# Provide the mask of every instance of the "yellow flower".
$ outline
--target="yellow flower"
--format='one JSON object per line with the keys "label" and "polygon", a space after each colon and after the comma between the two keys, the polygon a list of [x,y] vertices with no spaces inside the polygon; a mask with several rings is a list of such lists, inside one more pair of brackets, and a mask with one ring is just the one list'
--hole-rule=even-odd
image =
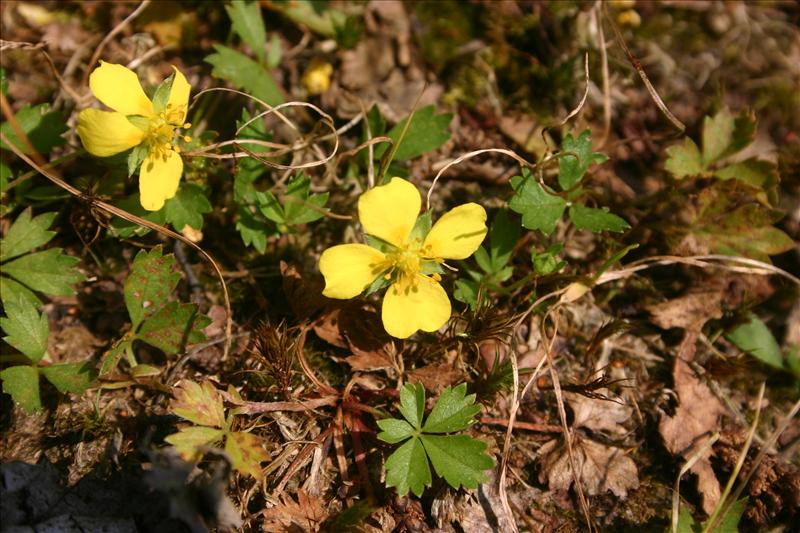
{"label": "yellow flower", "polygon": [[314,58],[309,64],[302,77],[302,82],[309,94],[314,95],[321,94],[329,89],[331,82],[331,76],[333,72],[333,68],[331,64],[320,58]]}
{"label": "yellow flower", "polygon": [[143,208],[153,211],[161,209],[165,201],[175,196],[183,169],[183,162],[174,141],[177,129],[191,127],[185,122],[191,88],[183,74],[174,66],[174,77],[167,93],[157,90],[153,102],[146,96],[135,73],[124,66],[101,61],[101,66],[93,71],[89,80],[91,91],[98,100],[114,111],[87,109],[81,111],[78,121],[78,133],[86,150],[95,156],[108,157],[138,146],[144,149],[146,154],[141,166],[139,181],[140,199]]}
{"label": "yellow flower", "polygon": [[324,295],[331,298],[348,299],[357,296],[380,278],[391,283],[382,303],[382,320],[387,333],[398,338],[407,338],[419,330],[431,332],[439,329],[451,316],[451,305],[447,295],[439,283],[440,264],[446,259],[465,259],[475,252],[487,233],[485,209],[476,203],[464,204],[454,208],[437,221],[425,237],[415,228],[421,207],[420,193],[413,184],[400,178],[393,178],[390,183],[372,189],[361,196],[358,203],[358,215],[364,231],[383,245],[380,250],[364,244],[347,244],[334,246],[324,251],[320,259],[319,267],[325,279]]}

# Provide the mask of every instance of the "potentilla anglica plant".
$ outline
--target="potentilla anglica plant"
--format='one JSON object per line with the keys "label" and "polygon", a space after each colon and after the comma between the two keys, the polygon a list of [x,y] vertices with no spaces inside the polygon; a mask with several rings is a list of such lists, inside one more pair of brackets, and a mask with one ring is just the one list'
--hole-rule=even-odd
{"label": "potentilla anglica plant", "polygon": [[101,66],[93,71],[89,80],[91,91],[98,100],[113,110],[86,109],[81,112],[78,119],[78,133],[86,150],[95,156],[106,157],[134,148],[129,163],[131,173],[141,164],[139,179],[140,199],[142,207],[152,211],[159,210],[167,199],[172,198],[176,193],[183,170],[183,164],[176,141],[180,129],[189,128],[190,124],[185,123],[191,87],[182,73],[173,66],[174,73],[157,88],[152,101],[147,97],[135,73],[124,66],[101,61]]}
{"label": "potentilla anglica plant", "polygon": [[382,320],[387,333],[398,338],[407,338],[419,330],[430,332],[438,330],[451,317],[450,299],[439,283],[442,263],[447,259],[465,259],[475,252],[487,234],[486,213],[483,207],[475,203],[463,204],[449,211],[430,228],[430,217],[420,216],[421,196],[416,187],[405,179],[393,178],[388,184],[371,189],[361,196],[358,203],[358,216],[370,244],[347,244],[334,246],[324,251],[318,264],[326,283],[323,293],[326,297],[342,299],[354,298],[368,288],[389,284],[382,305]]}

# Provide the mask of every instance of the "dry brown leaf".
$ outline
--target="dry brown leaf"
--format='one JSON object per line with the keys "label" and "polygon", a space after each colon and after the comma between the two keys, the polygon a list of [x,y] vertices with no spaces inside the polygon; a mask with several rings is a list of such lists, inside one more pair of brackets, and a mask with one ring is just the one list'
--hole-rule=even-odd
{"label": "dry brown leaf", "polygon": [[721,304],[723,300],[723,294],[717,290],[693,291],[684,296],[665,302],[648,306],[647,310],[651,313],[653,323],[664,329],[676,328],[699,330],[708,319],[722,317]]}
{"label": "dry brown leaf", "polygon": [[321,275],[306,275],[285,262],[281,260],[280,269],[282,277],[283,289],[292,310],[299,319],[307,318],[324,306],[329,300],[321,295],[324,287],[324,282]]}
{"label": "dry brown leaf", "polygon": [[388,351],[391,345],[391,340],[384,331],[378,313],[357,303],[346,303],[334,308],[330,308],[314,324],[314,331],[319,337],[333,345],[342,348],[348,348],[355,354],[346,359],[354,370],[363,371],[372,371],[384,369],[394,365]]}
{"label": "dry brown leaf", "polygon": [[[673,454],[688,458],[694,455],[697,449],[702,446],[708,436],[717,428],[720,415],[724,413],[723,407],[707,386],[699,380],[688,364],[694,357],[698,333],[688,330],[677,354],[673,373],[674,389],[678,396],[679,404],[674,416],[662,418],[659,425],[659,431],[668,450]],[[698,476],[698,490],[702,496],[703,511],[710,514],[720,499],[720,487],[709,461],[712,452],[709,448],[693,466],[690,471]]]}
{"label": "dry brown leaf", "polygon": [[624,403],[623,399],[611,395],[607,389],[596,389],[595,393],[608,397],[610,400],[594,399],[575,393],[565,393],[564,395],[573,411],[574,417],[573,428],[584,427],[594,431],[604,431],[615,434],[621,434],[627,431],[621,424],[628,420],[632,413],[632,408]]}
{"label": "dry brown leaf", "polygon": [[408,372],[408,383],[421,383],[428,390],[434,392],[440,392],[445,388],[452,385],[463,378],[460,371],[448,363],[436,363],[415,369]]}
{"label": "dry brown leaf", "polygon": [[304,490],[297,490],[297,501],[285,493],[280,496],[280,504],[265,510],[261,513],[265,520],[261,530],[270,533],[286,533],[318,531],[321,524],[328,516],[324,501],[321,496],[309,496]]}
{"label": "dry brown leaf", "polygon": [[[588,495],[594,496],[603,494],[609,490],[619,498],[626,498],[628,490],[637,488],[639,484],[638,471],[635,462],[620,449],[609,447],[597,442],[576,435],[573,444],[573,453],[576,469],[583,487]],[[573,482],[573,475],[566,443],[562,439],[548,441],[540,449],[541,458],[539,478],[540,482],[547,482],[552,491],[568,491]]]}

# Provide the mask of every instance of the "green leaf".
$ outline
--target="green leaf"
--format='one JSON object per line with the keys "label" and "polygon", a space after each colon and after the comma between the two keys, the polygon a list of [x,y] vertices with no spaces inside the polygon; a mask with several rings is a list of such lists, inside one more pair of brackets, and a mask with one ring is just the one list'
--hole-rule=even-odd
{"label": "green leaf", "polygon": [[29,207],[20,214],[9,229],[4,238],[0,242],[0,263],[28,252],[50,241],[56,233],[48,230],[57,215],[56,212],[44,213],[31,218],[31,208]]}
{"label": "green leaf", "polygon": [[736,327],[726,335],[727,339],[741,350],[750,354],[769,366],[780,369],[784,369],[783,358],[779,345],[765,323],[752,313],[749,313],[747,322]]}
{"label": "green leaf", "polygon": [[13,260],[3,265],[3,271],[34,290],[52,295],[67,296],[74,294],[74,284],[85,279],[82,273],[72,267],[79,262],[79,258],[63,255],[60,248],[52,248],[26,255]]}
{"label": "green leaf", "polygon": [[203,228],[203,214],[207,213],[212,211],[212,207],[201,187],[195,184],[187,183],[182,186],[174,197],[166,201],[164,208],[166,220],[179,232],[187,225],[198,230]]}
{"label": "green leaf", "polygon": [[29,366],[16,366],[5,369],[0,373],[0,378],[3,382],[3,391],[10,394],[15,401],[20,404],[25,411],[29,414],[42,408],[39,389],[39,376],[36,368]]}
{"label": "green leaf", "polygon": [[455,281],[455,289],[453,295],[456,300],[466,304],[474,311],[477,307],[477,300],[479,287],[479,283],[476,281],[465,279],[459,279]]}
{"label": "green leaf", "polygon": [[273,233],[273,227],[268,224],[251,213],[249,209],[245,206],[239,206],[239,217],[236,224],[236,228],[239,232],[243,242],[247,246],[251,245],[259,252],[263,254],[266,248],[266,242],[267,236]]}
{"label": "green leaf", "polygon": [[149,251],[141,250],[136,256],[133,263],[131,272],[125,280],[124,289],[125,302],[132,322],[132,329],[135,330],[142,320],[153,312],[166,301],[180,279],[180,274],[175,271],[175,258],[170,254],[163,257],[161,247],[156,247]]}
{"label": "green leaf", "polygon": [[[139,191],[129,196],[120,200],[115,203],[116,207],[124,210],[132,214],[159,225],[165,224],[165,209],[161,209],[157,211],[147,211],[141,205]],[[122,239],[126,239],[136,236],[142,236],[150,232],[150,229],[135,223],[123,219],[116,216],[111,223],[110,233]]]}
{"label": "green leaf", "polygon": [[715,533],[739,533],[739,523],[746,507],[747,502],[747,498],[742,498],[731,505],[726,511],[724,515],[712,531]]}
{"label": "green leaf", "polygon": [[193,427],[195,426],[182,429],[176,433],[167,436],[164,440],[173,446],[180,455],[186,459],[192,458],[195,454],[198,448],[211,445],[220,442],[223,438],[225,434],[224,430],[206,427]]}
{"label": "green leaf", "polygon": [[566,266],[566,262],[559,260],[557,256],[563,249],[563,244],[558,243],[548,247],[548,249],[542,252],[537,252],[534,250],[531,255],[531,258],[534,269],[537,275],[546,275],[554,273]]}
{"label": "green leaf", "polygon": [[130,152],[127,159],[128,175],[130,177],[134,175],[148,154],[149,148],[145,142],[134,147]]}
{"label": "green leaf", "polygon": [[206,56],[205,61],[213,66],[212,75],[229,81],[237,88],[271,105],[278,105],[284,102],[283,93],[270,74],[259,63],[240,53],[227,47],[217,44],[213,44],[216,53]]}
{"label": "green leaf", "polygon": [[389,419],[385,419],[377,420],[377,424],[383,431],[377,435],[377,439],[393,444],[400,442],[412,436],[415,430],[414,427],[404,420],[391,418]]}
{"label": "green leaf", "polygon": [[761,189],[766,193],[765,200],[775,206],[778,202],[777,186],[779,181],[779,177],[776,165],[772,162],[749,158],[750,159],[735,163],[714,171],[714,176],[722,180],[727,180],[734,179],[747,184],[756,188]]}
{"label": "green leaf", "polygon": [[426,433],[449,433],[465,429],[473,422],[473,418],[480,410],[480,405],[474,405],[475,394],[466,395],[466,383],[462,383],[454,388],[449,387],[444,390],[428,416],[421,430]]}
{"label": "green leaf", "polygon": [[388,457],[385,464],[386,472],[386,487],[396,487],[399,495],[404,496],[411,490],[417,497],[421,496],[425,487],[431,485],[432,479],[424,447],[417,437],[411,439],[400,447]]}
{"label": "green leaf", "polygon": [[[25,133],[33,146],[40,154],[49,154],[54,147],[63,145],[66,141],[61,136],[67,129],[64,116],[61,112],[49,110],[49,104],[40,104],[35,106],[25,105],[14,115],[20,127]],[[17,137],[9,122],[0,123],[0,130],[6,138],[24,153],[30,156],[30,151]],[[11,150],[9,146],[0,141],[0,147],[7,150]]]}
{"label": "green leaf", "polygon": [[286,193],[284,197],[284,204],[283,209],[285,216],[285,223],[292,225],[298,225],[308,223],[323,218],[326,211],[323,207],[328,199],[328,193],[318,194],[310,194],[310,181],[302,172],[297,175],[288,183]]}
{"label": "green leaf", "polygon": [[[695,521],[691,514],[685,506],[680,506],[677,528],[677,533],[701,533],[703,526]],[[667,528],[666,532],[670,532],[670,528]]]}
{"label": "green leaf", "polygon": [[399,410],[403,416],[411,425],[415,429],[420,429],[422,424],[422,418],[424,413],[425,401],[425,388],[419,383],[414,384],[406,384],[400,391],[400,401]]}
{"label": "green leaf", "polygon": [[[596,153],[592,152],[591,132],[588,128],[581,133],[577,139],[573,138],[572,134],[567,134],[562,143],[561,150],[563,156],[559,161],[559,168],[558,183],[564,191],[570,189],[581,181],[585,173],[592,162],[601,163],[607,160],[606,156],[600,153]],[[571,152],[576,155],[568,154],[565,152]]]}
{"label": "green leaf", "polygon": [[23,298],[4,300],[4,308],[8,316],[0,319],[0,325],[6,334],[3,340],[21,352],[35,364],[40,361],[46,352],[49,333],[48,317],[45,313],[39,314],[35,306],[29,301]]}
{"label": "green leaf", "polygon": [[[437,149],[449,140],[451,136],[449,129],[449,125],[453,117],[452,113],[435,114],[435,108],[433,104],[419,109],[413,114],[413,118],[404,137],[396,150],[393,158],[397,161],[410,160]],[[399,122],[388,132],[387,136],[397,143],[408,119],[408,117]],[[386,145],[377,145],[374,152],[376,158],[380,158],[388,148]]]}
{"label": "green leaf", "polygon": [[261,63],[265,62],[265,51],[266,33],[259,3],[256,1],[236,1],[224,7],[232,23],[232,28],[253,51]]}
{"label": "green leaf", "polygon": [[489,263],[492,269],[486,273],[498,273],[507,265],[511,258],[515,246],[520,234],[520,223],[512,222],[506,209],[501,209],[496,214],[489,231]]}
{"label": "green leaf", "polygon": [[529,175],[521,181],[509,203],[509,207],[514,211],[522,215],[522,225],[529,229],[540,230],[548,235],[554,231],[558,222],[561,218],[566,207],[566,202],[563,198],[547,193],[533,176]]}
{"label": "green leaf", "polygon": [[494,466],[494,461],[484,453],[487,447],[486,443],[465,435],[443,436],[422,435],[420,439],[437,475],[444,478],[450,486],[457,489],[461,486],[465,488],[474,489],[481,483],[488,481],[488,477],[484,471]]}
{"label": "green leaf", "polygon": [[14,301],[22,299],[28,302],[33,306],[39,308],[42,303],[39,299],[30,289],[10,278],[4,276],[0,276],[0,297],[2,300],[4,306],[8,304],[9,301]]}
{"label": "green leaf", "polygon": [[608,208],[597,209],[584,206],[580,204],[573,204],[569,210],[569,217],[578,229],[587,229],[594,232],[608,231],[617,232],[622,232],[630,228],[628,224],[625,220],[618,216],[608,212]]}
{"label": "green leaf", "polygon": [[194,304],[184,304],[173,301],[168,304],[146,319],[136,334],[136,338],[161,350],[168,354],[179,353],[186,345],[201,342],[207,339],[202,330],[212,321],[207,317],[198,313],[197,308]]}
{"label": "green leaf", "polygon": [[706,167],[718,160],[736,153],[752,142],[754,138],[756,123],[754,115],[750,113],[744,113],[735,118],[727,109],[722,109],[712,117],[705,117],[703,125],[703,162]]}
{"label": "green leaf", "polygon": [[41,374],[62,393],[72,393],[81,394],[93,384],[95,376],[94,370],[88,361],[75,363],[63,363],[55,364],[40,368]]}
{"label": "green leaf", "polygon": [[130,345],[130,341],[121,341],[123,342],[118,342],[102,355],[99,371],[100,377],[105,377],[116,369],[120,360]]}
{"label": "green leaf", "polygon": [[226,424],[223,402],[223,398],[219,390],[209,381],[204,381],[200,384],[184,379],[174,390],[174,398],[170,404],[173,413],[197,425],[220,428],[224,428]]}
{"label": "green leaf", "polygon": [[705,169],[700,152],[696,144],[689,137],[685,137],[682,144],[676,144],[667,148],[666,151],[668,158],[665,164],[665,169],[671,173],[677,178],[681,178],[701,174]]}
{"label": "green leaf", "polygon": [[170,94],[175,77],[174,70],[171,75],[159,84],[154,93],[152,98],[153,110],[155,114],[160,114],[165,110],[168,103]]}
{"label": "green leaf", "polygon": [[232,466],[237,470],[243,473],[248,474],[257,479],[262,479],[263,473],[260,464],[270,458],[264,449],[262,440],[256,436],[245,432],[231,432],[226,435],[225,450],[231,460]]}

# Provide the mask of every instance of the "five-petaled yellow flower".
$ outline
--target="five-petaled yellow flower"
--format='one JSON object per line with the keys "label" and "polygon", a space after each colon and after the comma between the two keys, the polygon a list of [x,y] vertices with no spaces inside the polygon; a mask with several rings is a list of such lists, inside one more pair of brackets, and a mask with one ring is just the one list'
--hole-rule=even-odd
{"label": "five-petaled yellow flower", "polygon": [[135,73],[124,66],[101,61],[101,66],[93,71],[89,80],[91,91],[98,100],[113,110],[109,112],[96,109],[84,109],[79,116],[78,133],[86,150],[95,156],[108,157],[140,145],[146,149],[147,154],[141,166],[139,184],[141,206],[148,210],[159,210],[167,199],[172,198],[176,193],[183,170],[183,163],[178,148],[174,143],[177,129],[191,127],[185,122],[191,88],[183,74],[174,66],[174,77],[167,96],[161,104],[158,97],[155,103],[146,96]]}
{"label": "five-petaled yellow flower", "polygon": [[465,259],[475,252],[487,233],[485,209],[478,204],[468,203],[452,209],[436,222],[426,235],[417,235],[414,230],[421,207],[421,195],[413,184],[400,178],[393,178],[390,183],[372,189],[361,196],[358,203],[358,215],[365,233],[383,242],[382,251],[362,243],[338,245],[325,250],[320,258],[319,267],[325,279],[324,296],[346,300],[358,295],[380,278],[391,282],[382,303],[382,320],[387,333],[398,338],[407,338],[419,330],[431,332],[437,330],[449,319],[451,312],[450,300],[439,282],[438,266],[446,259]]}

